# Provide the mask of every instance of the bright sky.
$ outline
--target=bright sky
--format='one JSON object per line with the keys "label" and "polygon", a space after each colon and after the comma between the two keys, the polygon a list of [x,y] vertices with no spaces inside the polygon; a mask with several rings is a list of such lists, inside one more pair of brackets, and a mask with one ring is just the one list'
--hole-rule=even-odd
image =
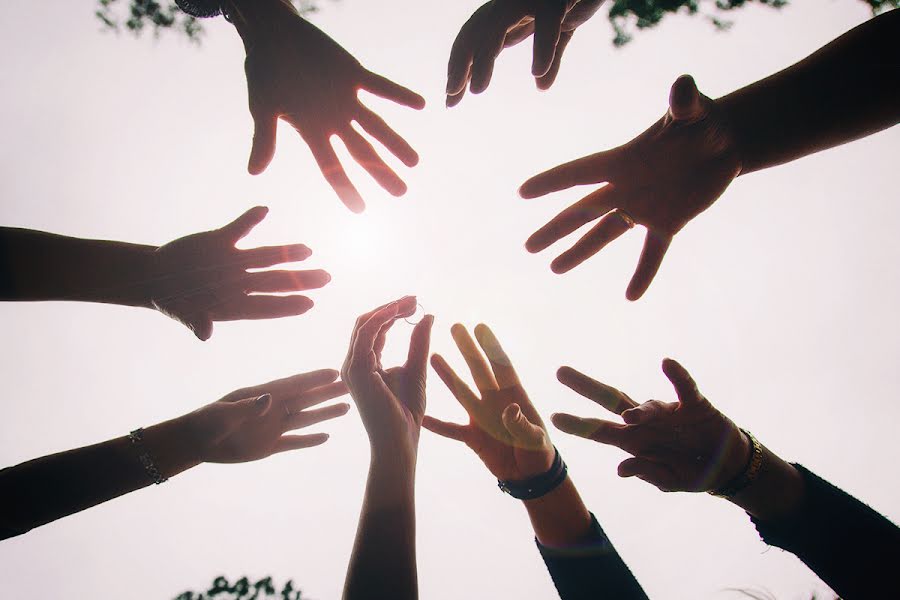
{"label": "bright sky", "polygon": [[[247,244],[304,242],[316,252],[307,265],[330,270],[334,282],[314,296],[316,309],[295,319],[217,325],[212,341],[201,343],[180,326],[151,311],[100,305],[51,303],[0,305],[0,370],[5,412],[0,424],[0,466],[108,439],[209,403],[235,388],[317,368],[340,366],[356,315],[409,292],[437,316],[432,346],[464,371],[449,334],[450,324],[489,322],[513,359],[536,406],[546,416],[556,410],[601,416],[601,409],[555,382],[556,367],[567,363],[642,399],[675,397],[658,366],[665,355],[682,360],[711,401],[783,457],[800,462],[900,522],[900,487],[896,476],[900,338],[897,224],[900,212],[894,177],[900,129],[736,181],[718,203],[679,234],[650,292],[637,304],[623,298],[644,235],[636,230],[567,276],[554,276],[547,267],[558,248],[533,257],[522,248],[527,236],[586,189],[524,202],[514,193],[521,181],[545,168],[626,141],[663,114],[671,82],[681,73],[693,73],[701,90],[714,98],[789,65],[870,16],[860,0],[796,0],[781,12],[755,6],[736,12],[734,29],[722,35],[700,18],[675,17],[618,51],[603,13],[577,32],[553,90],[537,93],[529,75],[530,43],[502,54],[490,90],[449,112],[443,106],[444,69],[453,37],[480,2],[345,1],[327,5],[314,21],[371,69],[421,92],[430,104],[421,114],[372,97],[365,100],[412,143],[423,159],[416,169],[399,168],[411,191],[400,200],[383,193],[357,165],[344,162],[369,205],[361,216],[348,212],[327,186],[298,136],[283,125],[275,161],[256,179],[245,171],[251,136],[240,40],[225,21],[210,22],[202,48],[168,34],[157,40],[100,33],[92,2],[7,0],[0,26],[1,120],[5,143],[0,148],[0,223],[81,236],[158,244],[226,223],[252,205],[267,204],[272,211]],[[368,458],[364,432],[355,412],[315,429],[333,434],[327,445],[240,466],[202,466],[170,480],[0,544],[0,579],[7,597],[164,599],[206,586],[218,574],[293,578],[312,599],[338,599],[357,522]],[[616,477],[621,451],[551,432],[581,493],[652,598],[733,598],[726,588],[761,587],[784,599],[807,598],[822,585],[796,558],[761,543],[747,517],[736,507],[707,495],[663,494],[646,483]],[[419,578],[423,599],[556,597],[520,505],[504,495],[468,448],[423,432],[417,481]],[[463,412],[432,372],[429,377],[429,413],[462,420]],[[404,357],[410,326],[400,325],[389,340],[387,362]]]}

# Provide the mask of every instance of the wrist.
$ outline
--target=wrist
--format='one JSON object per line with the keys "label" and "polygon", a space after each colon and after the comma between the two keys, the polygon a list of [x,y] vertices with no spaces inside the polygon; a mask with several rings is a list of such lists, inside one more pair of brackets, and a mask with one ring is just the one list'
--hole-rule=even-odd
{"label": "wrist", "polygon": [[153,460],[156,467],[164,478],[170,478],[202,463],[205,447],[191,419],[191,414],[183,416],[148,427],[143,432],[143,443],[147,452]]}
{"label": "wrist", "polygon": [[299,15],[291,2],[287,0],[223,0],[222,6],[229,19],[242,39],[247,51],[262,37],[270,34],[284,22],[285,17],[293,18]]}

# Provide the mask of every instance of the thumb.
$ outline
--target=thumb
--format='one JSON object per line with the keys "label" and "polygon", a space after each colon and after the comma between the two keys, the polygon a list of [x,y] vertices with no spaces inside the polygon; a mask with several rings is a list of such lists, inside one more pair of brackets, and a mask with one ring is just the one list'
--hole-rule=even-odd
{"label": "thumb", "polygon": [[702,102],[700,93],[697,88],[693,78],[689,75],[681,75],[673,84],[670,91],[669,102],[669,110],[672,117],[677,121],[684,120],[691,120],[696,119],[702,116],[705,110]]}
{"label": "thumb", "polygon": [[502,420],[505,427],[514,440],[526,448],[533,449],[539,448],[544,445],[545,433],[542,428],[531,423],[523,414],[518,404],[513,403],[506,407],[502,414]]}
{"label": "thumb", "polygon": [[267,413],[272,403],[272,397],[270,393],[265,393],[257,397],[253,397],[245,399],[232,403],[232,416],[235,420],[235,424],[238,426],[250,419],[262,416]]}
{"label": "thumb", "polygon": [[248,172],[252,175],[257,175],[263,172],[272,160],[275,150],[277,123],[277,118],[272,112],[253,113],[254,127],[254,133],[251,152],[248,164]]}
{"label": "thumb", "polygon": [[212,335],[213,324],[211,320],[207,318],[199,318],[192,321],[186,321],[185,324],[195,335],[200,341],[207,341]]}

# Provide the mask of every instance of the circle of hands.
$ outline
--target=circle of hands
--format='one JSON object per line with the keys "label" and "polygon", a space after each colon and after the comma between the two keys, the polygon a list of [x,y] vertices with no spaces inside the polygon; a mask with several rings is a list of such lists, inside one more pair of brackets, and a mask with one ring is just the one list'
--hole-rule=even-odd
{"label": "circle of hands", "polygon": [[[425,415],[425,384],[432,316],[428,315],[414,328],[406,364],[384,370],[380,358],[392,322],[415,313],[416,299],[408,296],[360,316],[354,328],[340,384],[308,374],[236,392],[198,411],[221,425],[211,460],[252,460],[276,452],[325,442],[323,437],[284,435],[288,430],[345,414],[347,404],[307,411],[314,404],[351,391],[374,449],[415,453],[421,427],[468,445],[499,480],[525,480],[549,469],[555,452],[543,421],[526,394],[507,355],[487,325],[474,329],[478,346],[462,325],[454,325],[451,333],[476,383],[476,395],[439,354],[431,357],[431,365],[469,415],[469,424],[450,423]],[[526,181],[518,191],[523,198],[535,198],[580,185],[603,185],[557,215],[527,239],[526,250],[539,253],[593,220],[596,224],[550,264],[553,272],[565,274],[637,224],[647,229],[644,247],[625,297],[638,300],[651,284],[676,233],[716,201],[743,167],[727,117],[715,101],[701,94],[690,76],[681,76],[671,87],[667,111],[657,122],[626,144],[557,166]],[[308,145],[322,173],[344,204],[356,213],[365,206],[331,146],[332,135],[340,138],[356,161],[389,193],[400,196],[408,189],[354,124],[411,168],[419,161],[415,150],[357,97],[360,89],[418,110],[426,104],[420,95],[368,70],[333,40],[289,9],[280,22],[247,44],[246,74],[254,135],[248,169],[252,175],[263,172],[274,157],[278,119],[288,122]],[[625,395],[567,367],[559,370],[559,381],[622,417],[624,424],[557,413],[552,422],[562,431],[618,447],[633,455],[619,466],[620,476],[637,476],[664,490],[714,490],[742,470],[750,450],[742,432],[702,396],[685,370],[672,360],[662,366],[680,397],[675,404],[654,400],[638,405]],[[247,271],[306,259],[311,251],[301,244],[241,250],[234,245],[265,217],[266,209],[258,206],[223,228],[182,238],[156,250],[152,305],[192,329],[201,341],[210,338],[213,321],[298,315],[312,308],[312,301],[303,295],[273,296],[321,287],[331,279],[325,271]],[[458,105],[467,89],[477,95],[488,88],[498,54],[534,35],[532,73],[539,89],[548,89],[557,78],[562,55],[577,29],[596,13],[603,0],[491,0],[478,9],[462,28],[453,45],[448,66],[447,107]],[[246,438],[235,434],[237,422],[254,424]],[[301,387],[300,380],[316,384],[310,390]]]}

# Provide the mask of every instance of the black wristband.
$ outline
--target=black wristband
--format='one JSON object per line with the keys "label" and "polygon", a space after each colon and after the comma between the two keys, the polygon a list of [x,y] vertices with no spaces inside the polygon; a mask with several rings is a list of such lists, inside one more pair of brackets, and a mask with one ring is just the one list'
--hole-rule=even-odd
{"label": "black wristband", "polygon": [[554,445],[554,459],[549,469],[544,473],[523,481],[508,481],[498,480],[498,486],[500,490],[517,499],[528,500],[539,498],[545,495],[560,485],[567,478],[567,466]]}

